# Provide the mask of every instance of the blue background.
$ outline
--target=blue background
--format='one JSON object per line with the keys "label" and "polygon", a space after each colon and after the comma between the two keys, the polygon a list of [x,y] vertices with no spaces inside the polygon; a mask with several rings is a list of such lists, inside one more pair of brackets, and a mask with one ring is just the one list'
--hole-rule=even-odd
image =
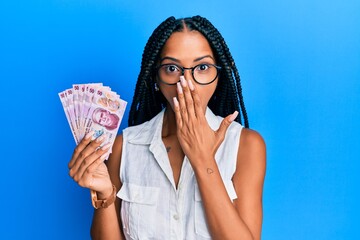
{"label": "blue background", "polygon": [[[264,208],[263,239],[359,239],[359,181],[360,89],[360,1],[307,0],[297,1],[176,1],[46,0],[18,1],[0,1],[0,30],[1,130],[1,214],[0,235],[2,239],[89,239],[92,210],[88,190],[77,186],[68,175],[67,164],[75,145],[57,93],[69,87],[74,83],[102,82],[121,94],[122,98],[131,102],[144,46],[153,29],[168,16],[184,17],[199,14],[207,17],[221,32],[227,41],[242,76],[244,95],[251,126],[262,134],[267,144],[267,170],[263,202]],[[121,130],[127,125],[127,112]]]}

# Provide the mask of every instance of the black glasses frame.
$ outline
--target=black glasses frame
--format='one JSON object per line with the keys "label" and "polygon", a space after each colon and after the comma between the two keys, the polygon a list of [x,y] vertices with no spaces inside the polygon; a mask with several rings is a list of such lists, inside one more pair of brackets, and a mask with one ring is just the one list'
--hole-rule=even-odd
{"label": "black glasses frame", "polygon": [[[176,64],[165,64],[159,65],[156,69],[157,74],[160,81],[165,84],[170,85],[175,85],[178,83],[168,83],[162,80],[159,76],[159,71],[161,67],[166,66],[173,66],[173,65],[177,67],[182,70],[181,74],[183,77],[185,70],[191,70],[192,76],[194,81],[199,84],[202,85],[206,85],[210,84],[215,81],[218,76],[221,69],[221,67],[214,64],[206,64],[202,63],[190,68],[182,67]],[[214,79],[211,81],[207,83],[204,83],[198,82],[194,76],[194,69],[201,65],[210,65],[216,68],[217,72],[217,73]]]}

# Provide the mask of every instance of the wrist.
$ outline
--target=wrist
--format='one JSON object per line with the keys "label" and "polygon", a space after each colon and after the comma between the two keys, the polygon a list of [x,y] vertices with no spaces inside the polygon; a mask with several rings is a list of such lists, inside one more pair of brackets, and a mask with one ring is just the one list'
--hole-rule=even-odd
{"label": "wrist", "polygon": [[199,158],[195,161],[191,161],[189,158],[190,163],[191,163],[193,170],[195,174],[207,172],[209,168],[214,170],[216,168],[217,170],[217,164],[215,159],[216,158],[208,156],[210,157],[200,158]]}
{"label": "wrist", "polygon": [[110,195],[111,197],[111,195],[113,191],[113,187],[111,184],[110,186],[106,188],[106,189],[102,191],[98,191],[96,192],[98,199],[107,199]]}
{"label": "wrist", "polygon": [[115,185],[112,185],[112,189],[110,195],[104,198],[103,199],[101,195],[100,198],[97,193],[93,190],[89,191],[91,192],[91,196],[92,204],[95,209],[104,208],[106,208],[114,203],[116,199],[116,195],[117,191]]}

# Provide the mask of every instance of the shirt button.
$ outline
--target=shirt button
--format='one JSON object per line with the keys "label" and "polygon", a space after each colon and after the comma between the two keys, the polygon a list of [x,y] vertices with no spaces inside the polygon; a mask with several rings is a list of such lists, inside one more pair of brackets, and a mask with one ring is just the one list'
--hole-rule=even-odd
{"label": "shirt button", "polygon": [[175,220],[179,220],[179,215],[178,214],[174,214],[173,217]]}

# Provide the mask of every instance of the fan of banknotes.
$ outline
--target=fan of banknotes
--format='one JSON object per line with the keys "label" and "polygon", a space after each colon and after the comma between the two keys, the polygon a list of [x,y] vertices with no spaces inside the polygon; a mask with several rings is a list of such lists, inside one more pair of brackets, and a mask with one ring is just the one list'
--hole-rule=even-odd
{"label": "fan of banknotes", "polygon": [[[106,139],[103,143],[105,144],[109,142],[113,144],[125,111],[127,102],[121,99],[119,95],[115,92],[111,91],[110,87],[105,86],[101,83],[92,83],[88,84],[74,84],[72,88],[67,89],[59,93],[60,99],[74,138],[77,145],[87,133],[92,132],[93,134],[92,138],[94,139],[105,134]],[[110,147],[109,152],[110,154],[112,147]]]}

